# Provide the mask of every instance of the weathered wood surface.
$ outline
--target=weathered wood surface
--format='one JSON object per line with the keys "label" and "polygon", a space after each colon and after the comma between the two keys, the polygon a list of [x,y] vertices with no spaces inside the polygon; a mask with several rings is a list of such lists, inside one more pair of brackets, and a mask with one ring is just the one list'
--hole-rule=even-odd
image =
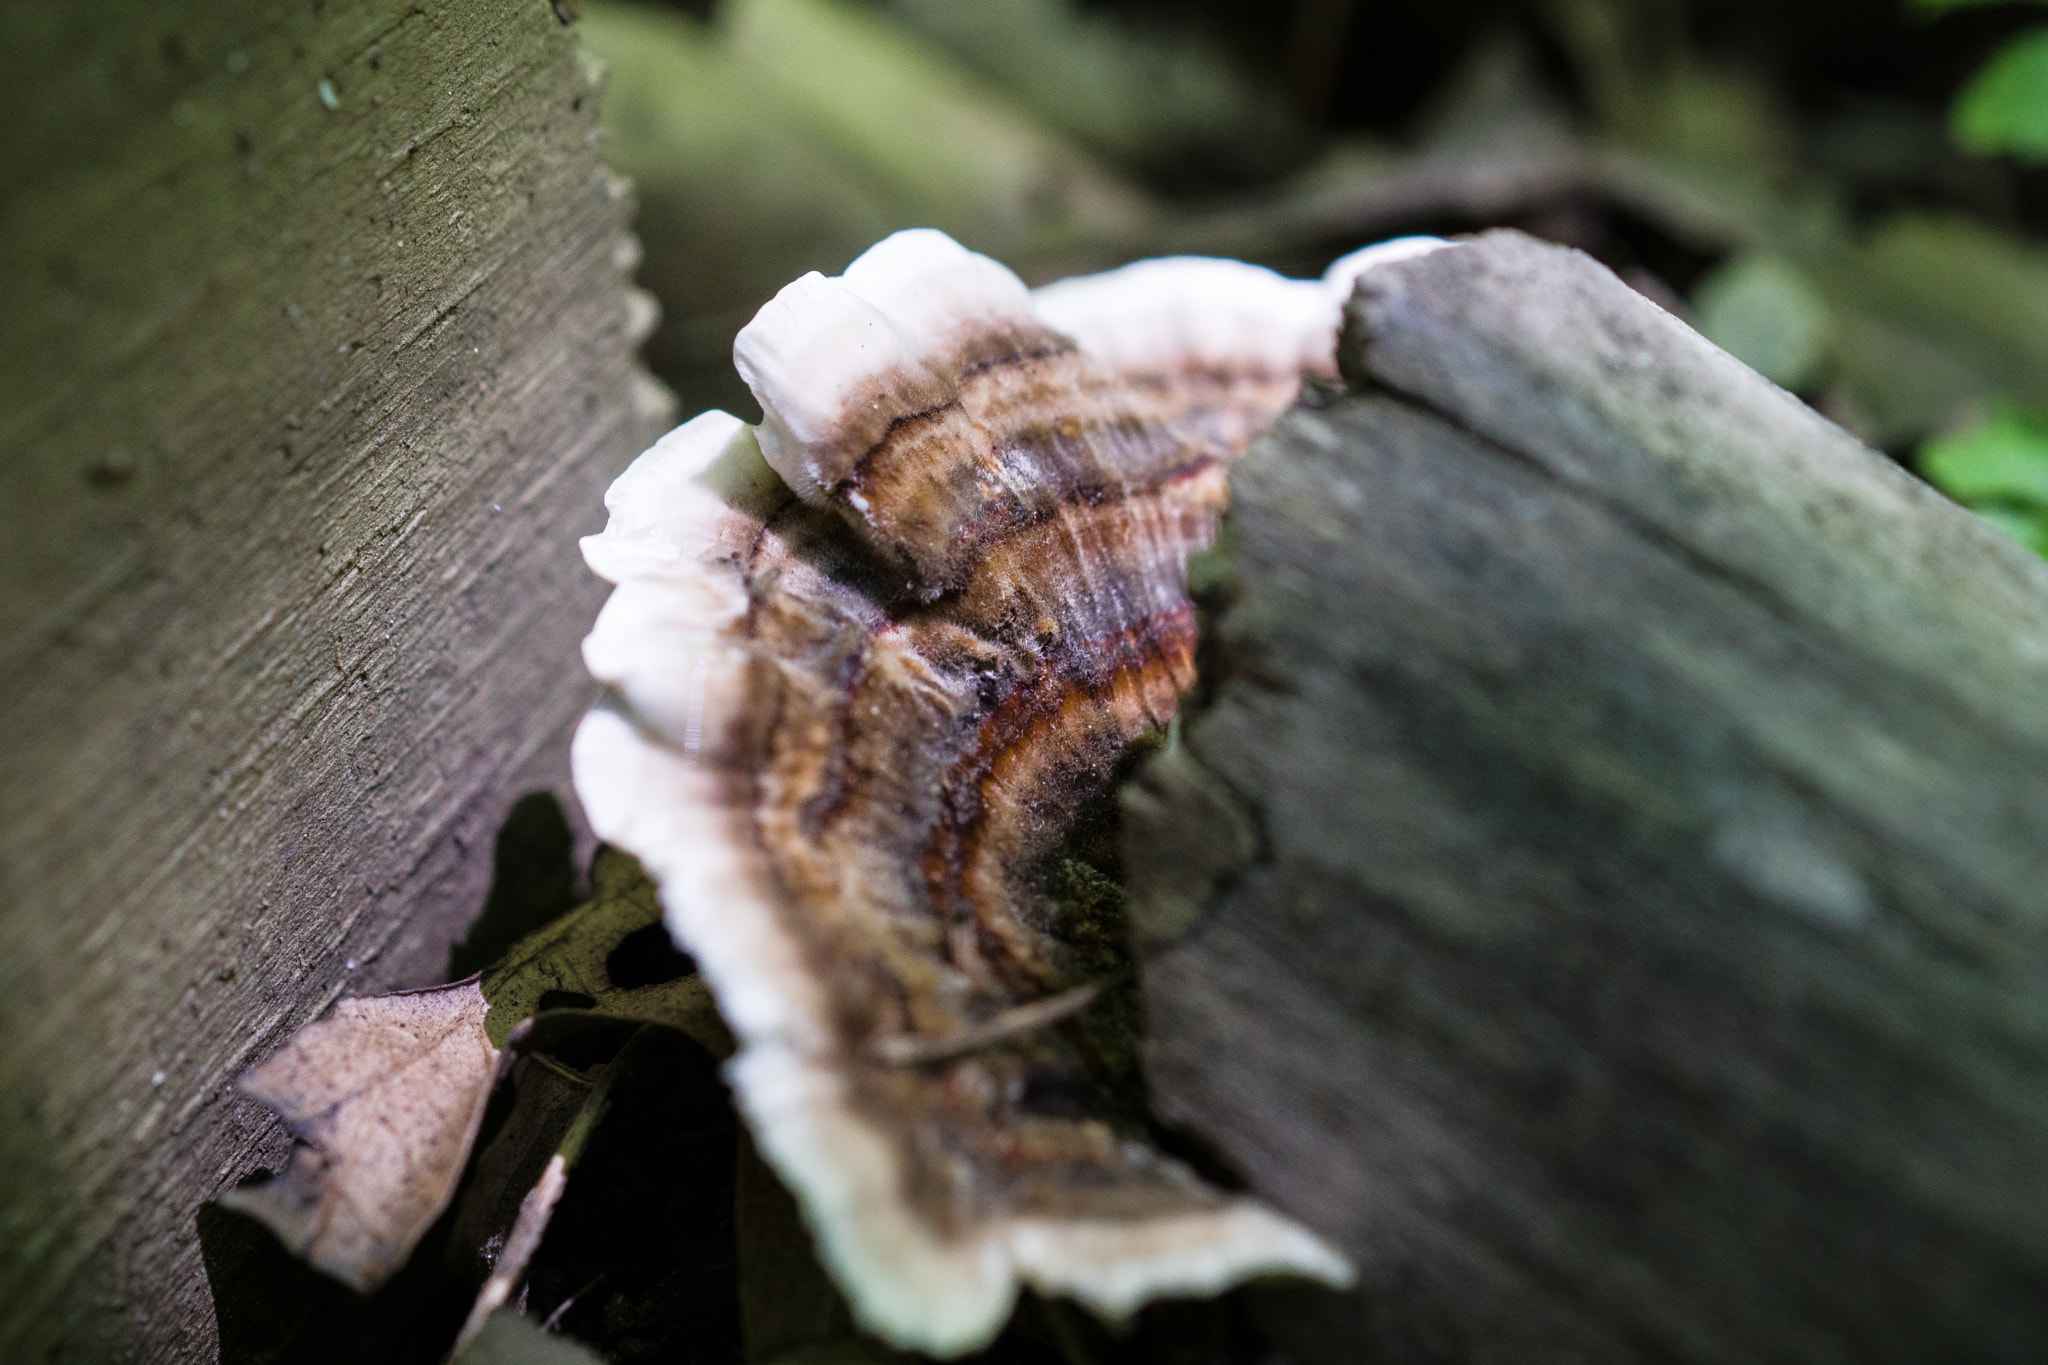
{"label": "weathered wood surface", "polygon": [[1134,918],[1146,942],[1152,1081],[1162,1110],[1215,1145],[1262,1194],[1345,1244],[1363,1277],[1350,1297],[1290,1298],[1272,1320],[1304,1360],[1815,1362],[2039,1359],[2048,1317],[2048,569],[1719,352],[1585,258],[1507,233],[1471,245],[1371,273],[1352,304],[1343,350],[1350,393],[1289,415],[1237,470],[1198,696],[1187,709],[1184,741],[1128,799]]}
{"label": "weathered wood surface", "polygon": [[630,197],[599,163],[596,86],[569,32],[544,0],[346,1],[288,6],[225,0],[206,5],[10,6],[0,24],[0,119],[9,129],[0,237],[0,762],[0,1359],[208,1359],[214,1330],[193,1222],[201,1201],[282,1153],[282,1128],[230,1088],[234,1077],[339,994],[440,980],[450,941],[482,903],[495,825],[522,789],[566,786],[565,733],[590,693],[575,649],[602,592],[577,561],[575,537],[602,524],[602,488],[661,425],[663,404],[630,359],[651,312],[631,291]]}

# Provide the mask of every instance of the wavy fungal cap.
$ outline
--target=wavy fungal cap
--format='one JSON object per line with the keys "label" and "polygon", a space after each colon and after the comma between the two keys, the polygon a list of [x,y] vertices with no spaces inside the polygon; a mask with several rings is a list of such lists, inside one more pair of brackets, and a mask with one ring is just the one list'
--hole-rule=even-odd
{"label": "wavy fungal cap", "polygon": [[1220,1193],[1150,1146],[1118,1104],[1099,1022],[1136,1009],[1076,936],[1048,878],[1077,811],[1102,794],[1129,745],[1163,726],[1193,675],[1195,619],[1184,585],[1187,556],[1213,537],[1230,459],[1292,399],[1304,373],[1329,373],[1339,310],[1358,257],[1323,281],[1293,281],[1236,261],[1156,260],[1030,292],[1005,268],[930,230],[892,235],[834,279],[810,274],[788,286],[737,337],[735,360],[766,413],[759,429],[712,411],[668,433],[607,493],[608,529],[582,543],[591,568],[617,585],[583,648],[607,694],[574,741],[575,783],[596,832],[639,858],[659,885],[671,931],[696,958],[740,1044],[728,1076],[759,1146],[800,1201],[826,1261],[865,1326],[896,1345],[947,1355],[979,1347],[1001,1327],[1022,1284],[1120,1318],[1156,1295],[1210,1293],[1254,1275],[1286,1272],[1344,1284],[1350,1267],[1321,1239],[1252,1200]]}

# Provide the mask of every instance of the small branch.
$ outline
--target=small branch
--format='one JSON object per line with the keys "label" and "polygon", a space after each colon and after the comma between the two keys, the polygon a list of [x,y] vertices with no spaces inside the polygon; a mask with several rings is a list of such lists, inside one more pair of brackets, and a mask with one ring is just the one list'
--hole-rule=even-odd
{"label": "small branch", "polygon": [[873,1047],[874,1057],[887,1066],[902,1067],[949,1061],[1041,1030],[1083,1011],[1100,997],[1104,984],[1097,981],[1001,1012],[979,1024],[944,1037],[896,1035],[877,1040]]}

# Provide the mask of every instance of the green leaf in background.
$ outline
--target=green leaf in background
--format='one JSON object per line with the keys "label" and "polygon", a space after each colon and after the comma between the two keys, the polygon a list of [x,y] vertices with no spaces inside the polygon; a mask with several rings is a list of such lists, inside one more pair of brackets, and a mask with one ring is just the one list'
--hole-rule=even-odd
{"label": "green leaf in background", "polygon": [[2048,555],[2048,424],[2021,410],[2004,407],[1976,426],[1929,440],[1920,449],[1917,463],[1923,475],[1933,484],[2039,554]]}
{"label": "green leaf in background", "polygon": [[1829,334],[1828,306],[1799,270],[1776,256],[1750,251],[1731,259],[1701,283],[1695,295],[1699,329],[1706,337],[1777,384],[1795,391],[1815,379],[1826,357]]}
{"label": "green leaf in background", "polygon": [[2048,160],[2048,28],[2018,37],[1995,55],[1960,94],[1950,116],[1953,137],[1964,150],[1979,155],[2009,154],[2031,161]]}
{"label": "green leaf in background", "polygon": [[1972,509],[1977,515],[1997,529],[2037,554],[2048,557],[2048,522],[2037,514],[2022,512],[1994,505]]}
{"label": "green leaf in background", "polygon": [[[2009,0],[1911,0],[1912,8],[1937,12],[1973,6],[2004,3]],[[2036,0],[2037,3],[2048,3],[2048,0]]]}
{"label": "green leaf in background", "polygon": [[1924,475],[1950,495],[1964,501],[1997,501],[2048,512],[2048,425],[2017,408],[2003,408],[1973,427],[1929,440],[1921,448],[1919,462]]}

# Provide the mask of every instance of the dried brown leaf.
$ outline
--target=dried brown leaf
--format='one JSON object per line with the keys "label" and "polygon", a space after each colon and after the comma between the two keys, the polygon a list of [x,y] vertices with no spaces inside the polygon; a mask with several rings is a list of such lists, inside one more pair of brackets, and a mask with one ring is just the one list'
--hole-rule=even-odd
{"label": "dried brown leaf", "polygon": [[[341,1001],[329,1016],[305,1028],[241,1082],[245,1092],[277,1109],[301,1141],[284,1175],[258,1186],[229,1192],[221,1202],[266,1224],[294,1254],[361,1292],[373,1290],[399,1268],[451,1199],[464,1168],[509,1035],[536,1012],[566,1009],[678,1029],[719,1056],[730,1054],[732,1043],[695,969],[668,941],[652,886],[632,858],[606,851],[593,869],[593,900],[516,944],[503,960],[478,977],[428,990]],[[538,1170],[514,1174],[495,1203],[509,1216]],[[575,1107],[569,1104],[547,1132],[524,1142],[542,1162]],[[472,1222],[496,1223],[495,1210],[481,1207]]]}
{"label": "dried brown leaf", "polygon": [[220,1202],[266,1224],[287,1248],[359,1292],[371,1291],[398,1269],[450,1200],[465,1163],[498,1067],[499,1051],[484,1034],[485,1001],[477,978],[429,990],[341,1001],[329,1016],[300,1030],[275,1055],[241,1080],[243,1090],[279,1111],[300,1141],[284,1174],[260,1185],[228,1192]]}

